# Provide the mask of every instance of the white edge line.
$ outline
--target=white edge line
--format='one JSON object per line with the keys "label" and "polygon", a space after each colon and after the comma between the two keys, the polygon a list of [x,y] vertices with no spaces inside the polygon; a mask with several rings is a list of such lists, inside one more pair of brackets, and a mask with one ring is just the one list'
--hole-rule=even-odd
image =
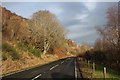
{"label": "white edge line", "polygon": [[75,62],[75,80],[77,80],[77,71],[76,64],[76,60]]}

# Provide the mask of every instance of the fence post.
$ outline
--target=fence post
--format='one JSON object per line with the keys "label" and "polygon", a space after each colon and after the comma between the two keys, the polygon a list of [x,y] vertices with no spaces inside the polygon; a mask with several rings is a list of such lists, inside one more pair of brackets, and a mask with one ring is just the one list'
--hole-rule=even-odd
{"label": "fence post", "polygon": [[90,68],[90,61],[88,59],[88,68]]}
{"label": "fence post", "polygon": [[104,67],[104,80],[106,80],[106,67]]}
{"label": "fence post", "polygon": [[95,63],[93,61],[93,75],[95,72]]}

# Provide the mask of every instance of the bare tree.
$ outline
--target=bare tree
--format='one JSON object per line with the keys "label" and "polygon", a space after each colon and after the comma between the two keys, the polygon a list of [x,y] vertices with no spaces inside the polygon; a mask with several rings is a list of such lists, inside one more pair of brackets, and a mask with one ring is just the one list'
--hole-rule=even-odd
{"label": "bare tree", "polygon": [[117,5],[113,6],[112,6],[108,8],[107,13],[107,18],[108,22],[106,23],[105,27],[102,28],[98,27],[97,28],[98,33],[99,32],[101,37],[99,38],[101,39],[98,39],[95,45],[96,46],[98,46],[99,44],[100,48],[102,48],[103,51],[110,51],[107,53],[113,53],[111,55],[113,55],[114,53],[114,55],[116,58],[117,61],[119,58],[119,47],[120,49],[119,42],[119,35],[120,37],[119,32],[120,32],[118,24],[118,9]]}
{"label": "bare tree", "polygon": [[[61,45],[65,38],[65,35],[64,30],[62,26],[59,22],[55,15],[51,13],[50,12],[45,10],[46,11],[40,11],[33,14],[32,19],[32,24],[30,28],[32,32],[33,36],[34,34],[34,39],[36,43],[39,43],[39,45],[43,46],[43,54],[46,54],[50,47],[52,46],[52,47],[56,45]],[[42,44],[41,42],[42,40]]]}
{"label": "bare tree", "polygon": [[104,27],[106,28],[97,28],[97,30],[100,34],[101,36],[101,40],[102,38],[103,42],[107,42],[107,44],[106,44],[108,48],[113,49],[115,50],[118,46],[118,36],[119,38],[118,31],[118,10],[117,6],[110,6],[112,7],[108,8],[107,13],[107,17],[108,21],[106,26]]}

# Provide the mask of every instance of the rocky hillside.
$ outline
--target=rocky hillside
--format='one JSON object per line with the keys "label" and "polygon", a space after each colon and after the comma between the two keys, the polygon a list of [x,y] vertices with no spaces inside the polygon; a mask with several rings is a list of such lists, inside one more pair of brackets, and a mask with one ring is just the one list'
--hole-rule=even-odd
{"label": "rocky hillside", "polygon": [[29,30],[27,29],[27,25],[29,21],[28,19],[22,17],[17,15],[18,14],[13,13],[5,8],[1,7],[0,7],[2,10],[2,33],[3,37],[1,37],[5,40],[10,41],[14,41],[12,42],[20,40],[22,38],[26,38],[26,34],[27,36],[29,34]]}

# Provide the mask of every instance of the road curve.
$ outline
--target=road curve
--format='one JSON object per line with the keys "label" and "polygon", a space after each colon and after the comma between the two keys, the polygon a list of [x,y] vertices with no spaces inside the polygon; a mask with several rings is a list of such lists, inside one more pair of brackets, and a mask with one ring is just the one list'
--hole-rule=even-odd
{"label": "road curve", "polygon": [[76,57],[68,57],[70,58],[66,58],[58,60],[42,66],[37,67],[27,70],[23,71],[13,74],[2,77],[2,80],[55,80],[62,79],[60,80],[65,79],[68,78],[66,79],[79,80],[83,80],[83,79],[78,67],[78,62],[77,64],[76,60],[77,62]]}

